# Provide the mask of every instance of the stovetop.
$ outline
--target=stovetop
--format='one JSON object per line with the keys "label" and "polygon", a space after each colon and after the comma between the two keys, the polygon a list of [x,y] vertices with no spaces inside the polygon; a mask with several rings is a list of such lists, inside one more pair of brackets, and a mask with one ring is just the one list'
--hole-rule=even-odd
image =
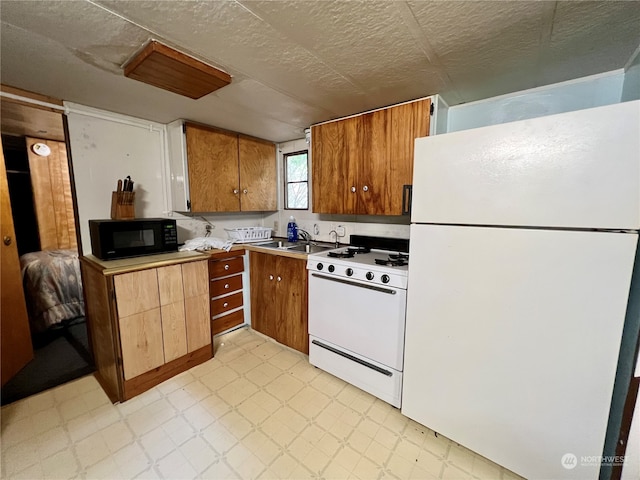
{"label": "stovetop", "polygon": [[409,255],[403,251],[375,247],[378,245],[395,247],[408,250],[408,241],[404,240],[395,243],[390,239],[382,237],[382,241],[378,241],[379,237],[357,237],[364,245],[345,247],[325,252],[309,255],[306,268],[314,275],[325,275],[372,284],[406,289],[407,283]]}

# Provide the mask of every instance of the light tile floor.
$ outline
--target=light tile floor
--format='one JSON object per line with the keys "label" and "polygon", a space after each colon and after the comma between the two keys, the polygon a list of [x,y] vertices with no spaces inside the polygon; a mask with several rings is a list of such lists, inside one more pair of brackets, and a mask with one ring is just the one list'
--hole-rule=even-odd
{"label": "light tile floor", "polygon": [[112,405],[92,375],[3,407],[1,411],[1,478],[43,479],[47,478],[118,479],[138,478],[201,479],[305,479],[490,479],[511,480],[519,477],[403,416],[397,409],[310,365],[307,357],[245,328],[216,338],[215,358],[169,380],[137,397],[121,404]]}

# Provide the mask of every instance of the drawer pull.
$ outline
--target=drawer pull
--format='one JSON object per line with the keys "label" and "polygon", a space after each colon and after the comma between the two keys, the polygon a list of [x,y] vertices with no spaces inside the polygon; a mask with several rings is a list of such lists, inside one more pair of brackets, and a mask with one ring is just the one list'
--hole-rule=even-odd
{"label": "drawer pull", "polygon": [[269,280],[273,280],[274,278],[274,276],[273,275],[269,275]]}
{"label": "drawer pull", "polygon": [[228,283],[224,285],[224,288],[227,289],[231,286],[229,285]]}
{"label": "drawer pull", "polygon": [[279,276],[277,278],[278,283],[279,282],[283,279]]}
{"label": "drawer pull", "polygon": [[223,307],[226,307],[224,308],[228,307],[229,303],[228,302],[224,302],[223,305]]}
{"label": "drawer pull", "polygon": [[225,264],[224,269],[225,270],[229,270],[230,267],[229,264]]}

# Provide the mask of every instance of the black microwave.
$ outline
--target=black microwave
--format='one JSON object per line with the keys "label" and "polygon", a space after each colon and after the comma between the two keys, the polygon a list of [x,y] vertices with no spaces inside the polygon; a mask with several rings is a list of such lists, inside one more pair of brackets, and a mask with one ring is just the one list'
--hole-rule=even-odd
{"label": "black microwave", "polygon": [[107,260],[178,251],[177,229],[176,221],[171,219],[155,218],[146,218],[144,219],[112,220],[89,220],[92,254],[103,260]]}

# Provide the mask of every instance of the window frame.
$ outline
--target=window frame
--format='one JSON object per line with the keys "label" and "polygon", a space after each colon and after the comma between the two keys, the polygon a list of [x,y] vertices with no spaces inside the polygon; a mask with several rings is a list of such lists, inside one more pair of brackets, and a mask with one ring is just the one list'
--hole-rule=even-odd
{"label": "window frame", "polygon": [[[286,153],[283,153],[283,169],[284,191],[284,210],[295,210],[304,211],[310,209],[309,180],[309,149],[300,150]],[[306,180],[302,181],[289,181],[287,177],[288,165],[287,163],[288,157],[298,156],[297,155],[305,154],[306,156],[307,171]],[[307,183],[307,208],[297,208],[289,207],[288,202],[288,184]]]}

